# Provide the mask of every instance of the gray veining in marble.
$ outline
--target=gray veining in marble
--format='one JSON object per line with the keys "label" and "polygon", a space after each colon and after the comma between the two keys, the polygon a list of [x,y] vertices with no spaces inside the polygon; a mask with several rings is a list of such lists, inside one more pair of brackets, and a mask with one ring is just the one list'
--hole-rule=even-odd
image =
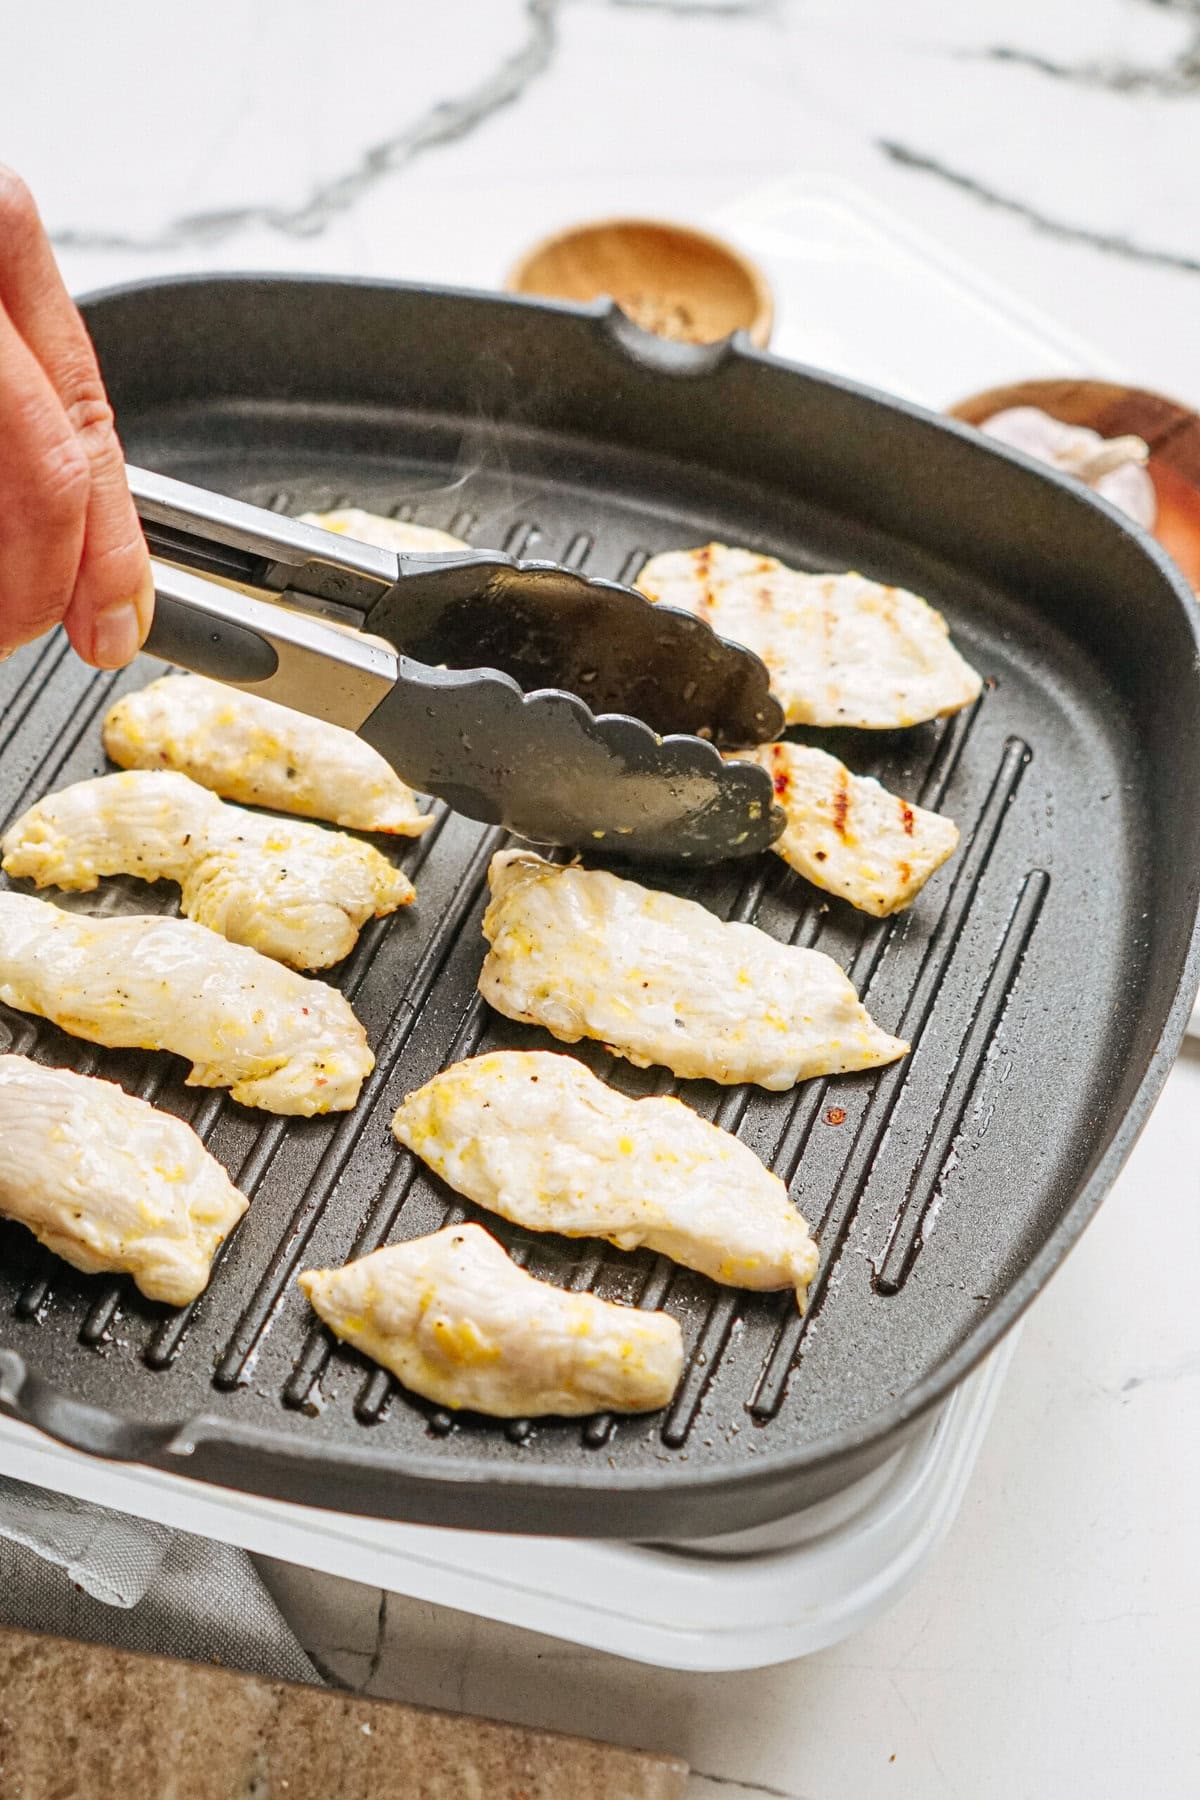
{"label": "gray veining in marble", "polygon": [[981,54],[989,61],[1027,68],[1057,79],[1119,93],[1171,99],[1200,95],[1200,0],[1146,0],[1142,2],[1196,21],[1182,47],[1159,66],[1112,58],[1068,63],[1012,45],[993,45]]}
{"label": "gray veining in marble", "polygon": [[907,145],[889,139],[878,139],[875,146],[893,162],[907,169],[929,175],[992,208],[1019,218],[1040,232],[1063,241],[1083,245],[1126,259],[1192,274],[1200,274],[1200,258],[1140,243],[1122,233],[1098,231],[1054,218],[1028,203],[991,187],[977,178]]}
{"label": "gray veining in marble", "polygon": [[[320,179],[297,205],[257,204],[180,215],[141,236],[75,225],[56,230],[53,238],[61,250],[159,252],[216,245],[257,226],[294,239],[315,238],[385,178],[398,173],[429,151],[469,137],[498,111],[520,100],[554,60],[563,0],[524,0],[525,35],[482,81],[462,95],[434,103],[421,115],[364,149],[350,167]],[[1116,59],[1068,62],[1013,44],[995,44],[981,50],[957,52],[969,59],[1034,71],[1051,79],[1140,97],[1185,100],[1200,94],[1200,0],[1136,0],[1138,4],[1194,22],[1183,45],[1161,65]],[[910,143],[880,137],[874,148],[896,165],[931,177],[985,206],[1022,220],[1045,235],[1130,260],[1188,273],[1200,273],[1200,258],[1055,216]],[[652,11],[680,16],[762,17],[779,13],[782,0],[605,0],[613,9]]]}
{"label": "gray veining in marble", "polygon": [[556,22],[562,0],[526,0],[527,31],[523,42],[507,55],[486,79],[464,95],[437,103],[424,114],[364,150],[353,167],[319,182],[299,205],[291,208],[263,205],[224,209],[176,217],[155,232],[140,237],[76,227],[59,228],[52,235],[58,249],[157,252],[218,243],[251,226],[263,226],[296,239],[315,236],[386,176],[395,174],[429,150],[467,137],[500,109],[517,101],[552,62],[557,39]]}
{"label": "gray veining in marble", "polygon": [[608,4],[620,9],[661,11],[674,14],[713,17],[731,17],[764,16],[778,13],[787,0],[608,0]]}

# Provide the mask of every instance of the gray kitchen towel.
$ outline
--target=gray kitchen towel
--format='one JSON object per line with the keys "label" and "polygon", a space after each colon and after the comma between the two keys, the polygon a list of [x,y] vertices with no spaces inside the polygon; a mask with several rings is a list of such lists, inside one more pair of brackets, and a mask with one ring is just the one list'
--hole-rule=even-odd
{"label": "gray kitchen towel", "polygon": [[0,1536],[63,1569],[68,1579],[94,1598],[116,1608],[130,1608],[139,1603],[162,1568],[172,1534],[165,1528],[5,1477],[0,1477]]}
{"label": "gray kitchen towel", "polygon": [[249,1556],[239,1549],[166,1528],[0,1476],[0,1624],[194,1661],[208,1661],[277,1679],[317,1683],[321,1679],[264,1586]]}

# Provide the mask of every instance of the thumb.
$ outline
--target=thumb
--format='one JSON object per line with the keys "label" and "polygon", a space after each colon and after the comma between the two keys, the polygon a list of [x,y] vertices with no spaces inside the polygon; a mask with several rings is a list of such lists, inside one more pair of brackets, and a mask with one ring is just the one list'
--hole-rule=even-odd
{"label": "thumb", "polygon": [[[93,407],[78,435],[92,472],[82,552],[75,587],[65,618],[66,631],[75,649],[86,660],[101,668],[120,668],[130,661],[144,643],[153,617],[154,591],[147,548],[127,484],[123,457],[106,402]],[[80,409],[68,407],[68,416],[79,417]]]}

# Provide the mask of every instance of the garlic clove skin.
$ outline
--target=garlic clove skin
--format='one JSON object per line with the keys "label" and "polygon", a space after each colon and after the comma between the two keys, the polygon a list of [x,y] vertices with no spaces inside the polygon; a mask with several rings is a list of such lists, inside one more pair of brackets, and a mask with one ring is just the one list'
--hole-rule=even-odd
{"label": "garlic clove skin", "polygon": [[1084,482],[1146,529],[1153,529],[1157,511],[1153,482],[1145,466],[1150,450],[1142,438],[1130,435],[1108,440],[1089,428],[1065,424],[1035,406],[1007,408],[981,423],[981,431]]}
{"label": "garlic clove skin", "polygon": [[1095,490],[1148,531],[1153,531],[1157,516],[1156,496],[1152,480],[1147,470],[1140,464],[1128,463],[1103,475],[1091,484]]}

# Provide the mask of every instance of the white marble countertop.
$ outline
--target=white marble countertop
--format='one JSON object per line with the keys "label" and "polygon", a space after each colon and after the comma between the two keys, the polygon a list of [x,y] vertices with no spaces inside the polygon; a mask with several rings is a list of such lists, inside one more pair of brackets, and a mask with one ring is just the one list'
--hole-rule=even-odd
{"label": "white marble countertop", "polygon": [[[116,10],[53,0],[5,19],[3,154],[34,184],[75,291],[144,275],[205,268],[317,269],[493,285],[520,248],[563,221],[624,211],[700,220],[766,181],[797,172],[842,178],[1053,318],[1142,383],[1200,403],[1200,208],[1200,0],[1008,0],[951,8],[935,0],[444,0],[436,7],[368,0],[338,9],[309,0],[217,0],[187,10],[130,0]],[[308,1644],[341,1676],[369,1689],[680,1752],[694,1763],[693,1796],[915,1797],[1188,1796],[1200,1791],[1200,1586],[1193,1519],[1200,1464],[1200,1347],[1190,1273],[1199,1259],[1200,1055],[1188,1050],[1120,1187],[1029,1320],[963,1513],[938,1561],[889,1617],[834,1651],[764,1673],[717,1677],[660,1674],[510,1630],[276,1565],[272,1578]]]}

